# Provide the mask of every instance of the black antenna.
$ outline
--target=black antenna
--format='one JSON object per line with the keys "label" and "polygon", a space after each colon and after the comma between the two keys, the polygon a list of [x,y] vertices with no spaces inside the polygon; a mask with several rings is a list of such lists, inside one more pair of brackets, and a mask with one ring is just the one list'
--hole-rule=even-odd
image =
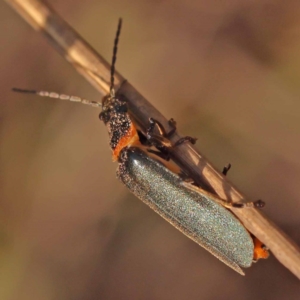
{"label": "black antenna", "polygon": [[122,24],[122,20],[123,19],[119,18],[118,26],[114,42],[113,54],[112,58],[111,69],[111,79],[110,92],[110,96],[113,97],[115,96],[114,85],[114,81],[115,65],[117,56],[118,44],[121,30]]}

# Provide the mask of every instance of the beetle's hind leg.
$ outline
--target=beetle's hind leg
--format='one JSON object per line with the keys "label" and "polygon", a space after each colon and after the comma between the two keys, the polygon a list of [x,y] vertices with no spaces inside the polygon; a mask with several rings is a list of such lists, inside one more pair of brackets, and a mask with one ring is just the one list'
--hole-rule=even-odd
{"label": "beetle's hind leg", "polygon": [[193,137],[187,136],[184,137],[179,139],[174,145],[174,147],[181,145],[182,143],[189,142],[192,144],[195,144],[197,140],[198,139]]}
{"label": "beetle's hind leg", "polygon": [[210,193],[196,185],[191,184],[183,180],[182,185],[203,195],[208,195],[206,196],[210,198],[215,200],[214,201],[227,208],[262,208],[265,206],[265,202],[261,200],[257,200],[252,202],[234,202],[231,200],[226,200],[222,199],[215,195]]}
{"label": "beetle's hind leg", "polygon": [[227,207],[242,208],[256,208],[260,209],[264,207],[265,206],[265,202],[259,199],[259,200],[248,202],[242,203],[244,202],[225,202],[227,203],[223,205]]}

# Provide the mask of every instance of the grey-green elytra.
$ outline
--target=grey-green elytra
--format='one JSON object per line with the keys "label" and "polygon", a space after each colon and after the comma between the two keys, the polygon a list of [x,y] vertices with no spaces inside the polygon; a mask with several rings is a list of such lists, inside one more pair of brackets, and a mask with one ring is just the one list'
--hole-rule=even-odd
{"label": "grey-green elytra", "polygon": [[129,147],[123,149],[120,154],[117,175],[120,180],[124,183],[129,190],[161,216],[184,234],[207,250],[240,274],[244,274],[240,267],[248,267],[252,265],[254,248],[253,240],[248,232],[245,228],[235,216],[225,208],[216,202],[214,197],[203,190],[191,187],[190,184],[185,183],[177,174],[169,170],[162,162],[139,147]]}

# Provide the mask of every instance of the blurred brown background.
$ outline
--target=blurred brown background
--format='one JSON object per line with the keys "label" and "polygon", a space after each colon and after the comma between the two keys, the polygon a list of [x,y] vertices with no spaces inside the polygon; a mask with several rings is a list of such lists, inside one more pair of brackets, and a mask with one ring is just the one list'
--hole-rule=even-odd
{"label": "blurred brown background", "polygon": [[[261,261],[246,271],[246,278],[237,274],[173,228],[125,189],[115,178],[116,164],[112,163],[105,126],[98,120],[98,109],[50,99],[11,93],[10,87],[42,89],[78,95],[93,100],[100,100],[99,95],[48,43],[43,37],[35,32],[6,3],[0,2],[1,37],[0,58],[1,125],[0,134],[0,300],[98,299],[300,299],[300,282],[273,257],[266,261]],[[228,176],[237,187],[252,199],[262,198],[268,203],[264,212],[300,245],[300,138],[300,4],[299,0],[203,1],[51,0],[51,4],[97,51],[110,60],[118,17],[123,17],[124,23],[118,55],[117,69],[168,118],[173,117],[178,121],[180,133],[199,137],[198,148],[220,171],[228,161],[234,165]]]}

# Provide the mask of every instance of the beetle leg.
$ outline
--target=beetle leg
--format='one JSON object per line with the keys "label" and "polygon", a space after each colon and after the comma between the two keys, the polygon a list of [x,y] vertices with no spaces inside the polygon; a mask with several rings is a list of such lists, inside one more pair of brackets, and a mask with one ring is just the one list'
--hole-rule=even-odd
{"label": "beetle leg", "polygon": [[250,202],[243,203],[241,202],[227,202],[225,206],[237,208],[259,208],[259,209],[264,207],[265,206],[265,202],[259,199],[259,200],[254,201]]}
{"label": "beetle leg", "polygon": [[177,128],[176,126],[176,122],[172,117],[168,122],[168,124],[173,128],[167,133],[163,125],[157,120],[153,118],[149,118],[150,125],[147,131],[149,134],[153,133],[155,125],[156,125],[157,129],[158,127],[159,133],[160,135],[166,138],[170,138],[175,132]]}
{"label": "beetle leg", "polygon": [[[260,209],[264,207],[265,206],[265,202],[259,199],[260,200],[258,200],[251,202],[241,203],[243,202],[228,202],[229,206],[231,207],[240,208],[251,207]],[[228,172],[231,168],[231,164],[229,162],[228,165],[223,168],[222,174],[225,176],[226,176]]]}
{"label": "beetle leg", "polygon": [[177,123],[172,117],[168,122],[170,126],[176,129]]}
{"label": "beetle leg", "polygon": [[[171,131],[167,133],[164,127],[160,122],[153,118],[149,118],[149,122],[150,124],[146,132],[146,137],[147,135],[148,140],[150,140],[152,144],[158,148],[159,143],[160,144],[166,147],[170,148],[175,147],[183,143],[188,141],[192,143],[193,144],[195,144],[197,139],[189,136],[184,137],[180,139],[173,145],[171,143],[169,139],[174,133],[176,130],[176,122],[175,120],[171,118],[168,123],[172,127]],[[158,134],[154,134],[154,130],[155,126],[157,128],[159,132]]]}
{"label": "beetle leg", "polygon": [[224,167],[222,173],[225,177],[226,176],[228,172],[231,168],[231,164],[229,163],[225,166]]}
{"label": "beetle leg", "polygon": [[147,146],[151,147],[150,146],[152,145],[150,141],[148,140],[146,136],[142,131],[138,130],[137,130],[139,138],[140,141],[142,145]]}
{"label": "beetle leg", "polygon": [[214,199],[214,201],[227,208],[261,208],[265,206],[265,202],[264,202],[261,200],[255,200],[257,201],[242,203],[244,202],[233,202],[229,200],[225,200],[220,198],[217,196],[213,195],[205,190],[195,185],[193,185],[183,181],[182,184],[188,188],[202,194]]}
{"label": "beetle leg", "polygon": [[[146,132],[146,137],[150,145],[154,146],[159,150],[163,152],[169,152],[169,149],[172,148],[172,144],[170,140],[167,138],[167,134],[164,128],[160,122],[152,118],[149,118],[149,126]],[[158,129],[158,133],[154,133],[154,132],[155,127],[156,128]]]}
{"label": "beetle leg", "polygon": [[179,139],[174,145],[174,147],[176,147],[182,144],[182,143],[189,142],[192,144],[195,144],[197,140],[197,138],[194,138],[189,136],[185,136],[185,137]]}
{"label": "beetle leg", "polygon": [[165,137],[169,136],[168,135],[166,132],[166,131],[163,125],[157,120],[153,118],[149,118],[149,122],[150,124],[148,128],[146,133],[148,134],[146,135],[152,135],[154,131],[155,126],[156,126],[159,132],[159,135]]}
{"label": "beetle leg", "polygon": [[167,134],[168,139],[170,137],[176,132],[177,128],[176,124],[177,124],[175,120],[172,118],[168,121],[168,124],[172,127],[171,131]]}

